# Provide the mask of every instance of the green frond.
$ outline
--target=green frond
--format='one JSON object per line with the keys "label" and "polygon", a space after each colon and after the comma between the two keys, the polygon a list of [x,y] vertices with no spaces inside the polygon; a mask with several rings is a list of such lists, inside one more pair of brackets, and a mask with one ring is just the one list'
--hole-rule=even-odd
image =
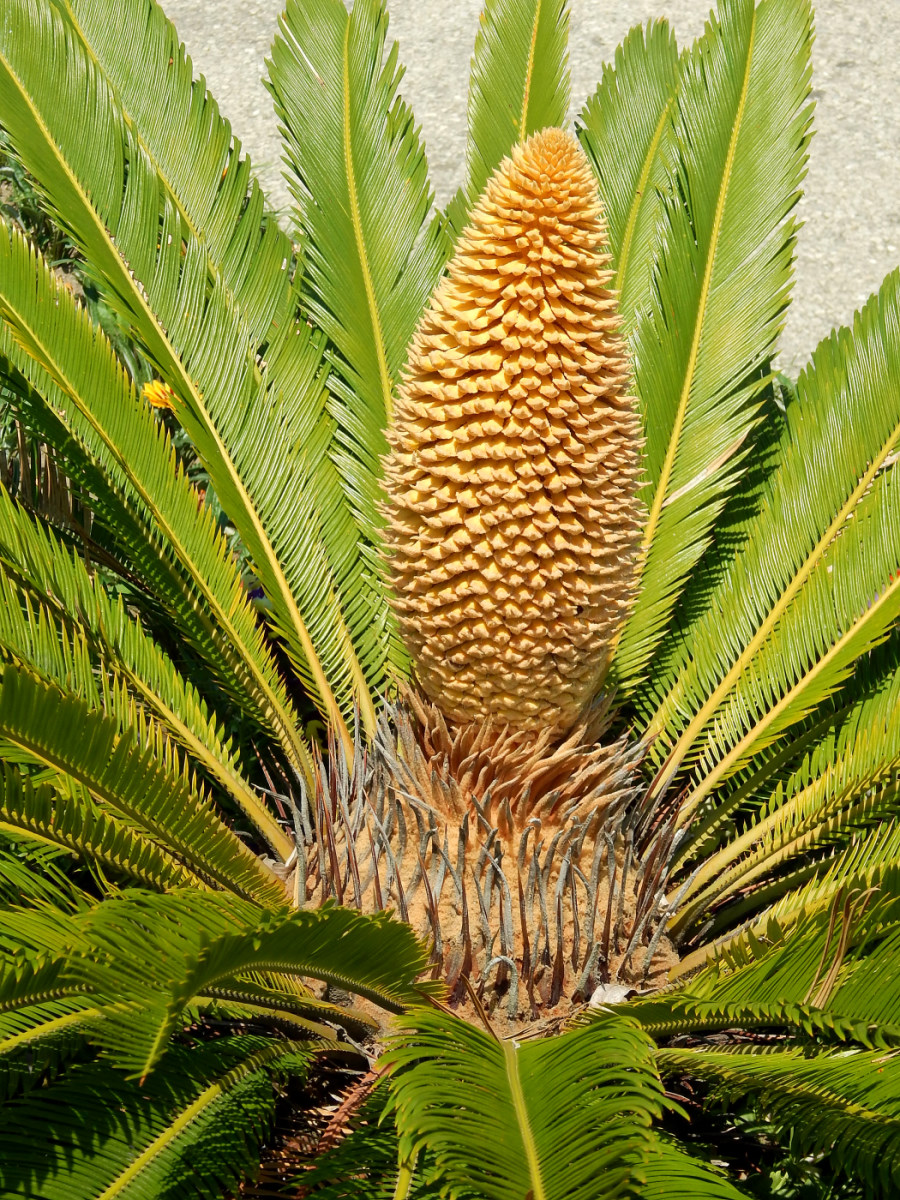
{"label": "green frond", "polygon": [[245,1035],[172,1049],[164,1065],[141,1085],[126,1080],[101,1062],[81,1064],[71,1069],[63,1080],[27,1094],[6,1107],[0,1138],[0,1187],[6,1195],[28,1195],[37,1200],[170,1200],[189,1195],[218,1200],[255,1170],[261,1142],[271,1126],[276,1098],[273,1081],[286,1075],[304,1079],[316,1048],[304,1042]]}
{"label": "green frond", "polygon": [[[691,801],[692,808],[731,767],[817,704],[847,673],[856,657],[885,635],[897,614],[897,526],[895,470],[890,464],[900,436],[900,408],[891,381],[900,366],[900,274],[894,272],[856,318],[852,331],[844,328],[822,343],[798,382],[798,398],[787,410],[788,429],[779,463],[766,484],[759,512],[747,525],[745,547],[722,578],[705,614],[687,631],[682,663],[646,728],[668,756],[656,784],[663,787],[714,726],[723,739],[721,764],[701,777]],[[753,665],[762,652],[773,683],[747,732],[729,733],[728,706],[754,705],[750,690],[760,682]],[[716,650],[706,642],[714,625]],[[831,452],[839,438],[842,454]]]}
{"label": "green frond", "polygon": [[0,831],[22,837],[31,854],[40,845],[62,849],[89,864],[99,864],[102,868],[155,889],[164,890],[180,886],[204,886],[202,879],[165,847],[144,832],[99,807],[84,788],[59,786],[46,783],[35,785],[8,763],[0,765]]}
{"label": "green frond", "polygon": [[400,1134],[402,1155],[408,1161],[420,1147],[432,1154],[448,1197],[476,1196],[490,1200],[518,1200],[530,1194],[534,1200],[592,1200],[599,1194],[612,1197],[631,1193],[634,1178],[639,1180],[642,1162],[654,1145],[649,1123],[661,1110],[662,1096],[652,1061],[651,1044],[627,1016],[607,1014],[590,1025],[552,1039],[533,1041],[499,1041],[472,1025],[438,1011],[416,1011],[400,1019],[385,1062],[391,1069],[392,1107]]}
{"label": "green frond", "polygon": [[595,172],[606,218],[620,311],[626,335],[634,335],[638,309],[649,305],[653,266],[658,249],[657,235],[662,213],[662,193],[668,186],[674,132],[673,125],[678,79],[678,53],[673,32],[665,19],[633,28],[616,51],[614,65],[605,65],[600,85],[576,118],[577,133]]}
{"label": "green frond", "polygon": [[[20,906],[48,906],[63,911],[73,911],[86,901],[84,889],[65,871],[71,858],[63,847],[39,841],[15,827],[0,829],[0,909],[14,904]],[[21,777],[16,768],[4,762],[0,767],[0,777],[3,781],[3,796],[17,801]],[[10,783],[8,778],[11,773],[14,777]]]}
{"label": "green frond", "polygon": [[810,912],[829,907],[839,895],[861,895],[873,890],[888,897],[897,894],[900,889],[900,825],[893,820],[861,832],[817,874],[802,886],[795,887],[776,899],[770,910],[754,920],[754,926],[771,916],[784,926],[805,919]]}
{"label": "green frond", "polygon": [[129,507],[145,511],[154,527],[153,542],[163,536],[169,552],[183,570],[182,589],[187,592],[177,614],[189,608],[188,629],[201,625],[199,643],[204,650],[212,643],[212,662],[223,661],[224,672],[243,682],[251,706],[289,748],[298,739],[291,707],[258,629],[254,613],[242,592],[240,576],[225,543],[177,463],[171,443],[149,407],[141,402],[103,334],[22,236],[0,220],[0,313],[6,324],[8,355],[34,388],[55,405],[57,418],[82,442],[130,502]]}
{"label": "green frond", "polygon": [[157,757],[153,747],[137,744],[131,731],[119,738],[115,722],[73,696],[67,696],[31,677],[23,668],[9,667],[4,671],[0,685],[0,735],[37,762],[55,768],[87,788],[102,806],[144,835],[209,883],[275,904],[284,902],[284,891],[274,875],[217,816],[211,804],[186,773],[181,773]]}
{"label": "green frond", "polygon": [[[279,1036],[317,1040],[325,1047],[333,1048],[335,1031],[333,1026],[318,1022],[290,1010],[233,1002],[223,1003],[217,1000],[197,1001],[185,1014],[186,1022],[205,1019],[215,1022],[228,1022],[234,1027],[250,1028],[267,1032],[272,1036]],[[346,1053],[348,1058],[353,1059],[353,1049],[348,1046]]]}
{"label": "green frond", "polygon": [[102,1017],[102,1011],[86,988],[67,973],[64,961],[59,958],[21,954],[0,957],[0,1099],[5,1101],[20,1090],[42,1085],[49,1074],[84,1047],[85,1037]]}
{"label": "green frond", "polygon": [[764,807],[749,820],[746,829],[704,860],[688,884],[681,901],[691,907],[681,909],[677,918],[681,925],[713,904],[780,869],[793,859],[834,842],[895,813],[900,806],[897,777],[900,770],[900,673],[880,681],[880,685],[852,705],[815,745],[784,783],[780,782]]}
{"label": "green frond", "polygon": [[[263,729],[269,725],[258,703],[236,675],[234,651],[228,642],[216,638],[216,630],[198,609],[196,593],[187,574],[156,533],[152,515],[127,492],[127,480],[111,481],[102,465],[85,442],[68,428],[58,414],[65,409],[65,397],[51,384],[48,390],[52,403],[41,396],[4,355],[4,350],[17,352],[6,328],[0,321],[0,372],[11,388],[11,412],[52,453],[55,463],[67,479],[71,493],[91,514],[90,531],[80,522],[65,520],[53,524],[59,534],[128,583],[134,604],[157,621],[168,622],[208,665],[207,690],[230,695]],[[87,426],[81,431],[91,440]]]}
{"label": "green frond", "polygon": [[876,479],[853,513],[853,520],[831,544],[804,587],[745,670],[740,684],[717,710],[709,732],[697,747],[702,783],[690,800],[691,811],[716,786],[829,697],[849,674],[856,660],[886,637],[900,615],[900,578],[893,578],[900,567],[900,472],[891,469]]}
{"label": "green frond", "polygon": [[89,1038],[103,1017],[103,1007],[90,984],[74,975],[71,964],[84,947],[75,922],[75,915],[46,902],[27,908],[5,908],[0,923],[0,1096],[5,1101],[18,1092],[43,1086],[71,1059],[90,1053]]}
{"label": "green frond", "polygon": [[471,64],[467,114],[466,182],[448,208],[448,219],[456,236],[462,231],[470,211],[494,171],[515,146],[543,128],[564,126],[569,108],[570,86],[568,59],[569,8],[567,0],[486,0],[481,15]]}
{"label": "green frond", "polygon": [[790,289],[795,224],[789,214],[798,198],[808,140],[811,18],[808,0],[763,0],[757,8],[750,0],[723,0],[720,19],[711,19],[704,36],[682,61],[674,130],[676,152],[671,193],[664,196],[651,303],[641,314],[633,341],[637,391],[644,412],[649,514],[643,537],[642,585],[636,605],[619,641],[616,659],[617,676],[630,691],[640,682],[688,577],[710,540],[713,523],[740,475],[744,443],[753,428],[764,370],[774,351]]}
{"label": "green frond", "polygon": [[[830,966],[837,964],[839,969],[847,964],[846,956],[854,947],[847,939],[850,935],[859,943],[860,933],[852,928],[854,901],[850,901],[807,910],[802,923],[781,927],[772,916],[764,923],[758,921],[756,931],[748,929],[723,948],[703,971],[689,979],[686,985],[687,994],[713,1011],[731,1011],[731,1015],[769,1013],[772,1006],[807,1006]],[[794,1023],[785,1016],[785,1024]]]}
{"label": "green frond", "polygon": [[756,398],[758,409],[752,435],[752,446],[742,461],[740,484],[729,493],[715,522],[715,534],[686,583],[671,621],[654,654],[652,677],[648,677],[633,697],[640,727],[653,718],[660,697],[684,663],[686,648],[690,643],[696,623],[708,618],[709,610],[723,579],[746,548],[746,530],[764,506],[766,488],[783,456],[790,435],[785,413],[788,406],[795,402],[764,366],[756,373],[761,389]]}
{"label": "green frond", "polygon": [[[297,228],[302,237],[304,306],[332,344],[332,411],[337,423],[335,460],[362,535],[370,546],[378,546],[380,456],[386,449],[384,431],[415,327],[450,249],[439,221],[428,219],[432,198],[424,149],[410,109],[396,93],[402,74],[395,45],[385,54],[388,20],[383,0],[358,0],[349,14],[342,0],[290,0],[283,14],[269,65],[269,82],[285,140],[289,184],[295,197]],[[396,644],[390,652],[401,668],[406,659]]]}
{"label": "green frond", "polygon": [[23,1005],[0,1016],[0,1099],[4,1104],[16,1094],[45,1086],[48,1080],[74,1059],[85,1052],[86,1038],[103,1018],[102,1010],[83,997],[74,996],[67,998],[54,998],[31,1005]]}
{"label": "green frond", "polygon": [[692,1155],[682,1146],[672,1139],[660,1137],[655,1142],[641,1168],[642,1177],[637,1194],[641,1200],[741,1200],[749,1194],[742,1191],[726,1178],[722,1170]]}
{"label": "green frond", "polygon": [[266,910],[235,897],[191,891],[159,896],[135,892],[99,903],[78,924],[92,951],[84,960],[85,979],[117,1006],[109,1010],[97,1036],[118,1065],[141,1077],[154,1067],[194,1001],[218,988],[242,990],[233,978],[248,972],[273,971],[318,979],[364,997],[394,1013],[417,1000],[430,985],[415,983],[427,965],[427,954],[408,926],[384,914],[365,916],[351,909]]}
{"label": "green frond", "polygon": [[[61,630],[45,606],[17,588],[0,564],[0,660],[21,663],[44,681],[56,683],[62,690],[69,691],[87,701],[91,707],[100,708],[99,682],[95,675],[87,641],[76,624],[67,622]],[[3,492],[0,496],[0,507],[7,501]]]}
{"label": "green frond", "polygon": [[[900,911],[895,892],[900,866],[895,850],[878,874],[871,872],[869,888],[863,890],[859,880],[842,880],[839,888],[818,886],[817,891],[796,889],[806,904],[772,908],[750,926],[722,941],[711,955],[709,945],[682,960],[677,971],[685,980],[679,993],[638,1002],[638,1008],[651,1017],[651,1032],[659,1033],[653,1022],[667,1023],[678,1009],[712,1028],[779,1025],[804,1030],[811,1036],[825,1034],[867,1047],[900,1045],[900,973],[897,951],[900,940]],[[870,838],[864,848],[879,856]],[[707,965],[695,971],[705,956]]]}
{"label": "green frond", "polygon": [[[142,707],[238,805],[284,861],[290,856],[293,845],[245,779],[221,728],[196,691],[126,610],[121,597],[114,601],[89,574],[80,559],[67,553],[49,531],[44,531],[4,494],[0,496],[0,653],[41,666],[43,680],[56,683],[62,690],[73,690],[94,707],[102,707],[124,727],[128,694],[138,699]],[[66,663],[59,661],[65,646],[82,645],[90,651],[83,687],[76,687]],[[99,689],[89,659],[102,663]],[[56,669],[48,668],[55,657]]]}
{"label": "green frond", "polygon": [[821,1045],[855,1044],[856,1048],[894,1048],[900,1045],[900,1026],[874,1025],[863,1020],[854,1020],[805,1005],[780,1001],[764,1003],[749,1001],[739,1003],[730,999],[696,1000],[692,992],[679,992],[670,997],[642,1002],[632,1013],[648,1033],[656,1039],[668,1039],[687,1035],[722,1034],[739,1028],[744,1032],[770,1033],[784,1037],[791,1034],[795,1039],[814,1040]]}
{"label": "green frond", "polygon": [[[370,687],[380,691],[377,632],[388,618],[380,591],[358,550],[355,533],[337,473],[327,454],[334,433],[334,420],[327,414],[325,388],[313,378],[320,368],[318,358],[310,355],[305,330],[298,330],[299,285],[290,276],[295,247],[264,208],[263,196],[228,122],[220,116],[214,97],[194,82],[193,66],[176,31],[159,6],[138,0],[122,0],[112,24],[104,0],[59,0],[113,88],[128,124],[136,133],[192,234],[204,242],[211,268],[239,307],[258,352],[263,353],[271,387],[295,403],[296,441],[305,447],[303,490],[315,498],[320,532],[346,608],[366,609],[365,620],[348,616],[356,646],[366,646]],[[143,82],[152,73],[158,85],[149,90]]]}
{"label": "green frond", "polygon": [[893,1045],[900,1043],[900,931],[895,924],[887,934],[881,937],[875,947],[865,947],[865,956],[860,952],[861,962],[856,969],[847,971],[836,981],[834,994],[828,999],[829,1007],[847,1019],[868,1022],[884,1039],[884,1030],[891,1031]]}
{"label": "green frond", "polygon": [[801,1049],[770,1052],[689,1050],[669,1047],[656,1052],[661,1071],[692,1075],[715,1084],[717,1096],[730,1101],[752,1097],[778,1122],[790,1126],[793,1143],[807,1153],[828,1155],[833,1169],[861,1179],[890,1197],[900,1184],[900,1059],[892,1052],[841,1051],[808,1057]]}
{"label": "green frond", "polygon": [[[14,0],[0,43],[0,99],[9,115],[7,126],[18,154],[39,181],[51,207],[69,229],[120,312],[174,391],[176,414],[205,465],[219,499],[250,554],[269,603],[272,624],[311,694],[350,746],[346,720],[358,700],[368,727],[375,725],[368,687],[343,615],[313,498],[303,487],[309,476],[298,427],[307,424],[305,400],[283,395],[271,386],[242,314],[224,283],[210,269],[205,247],[185,223],[150,158],[127,123],[113,93],[70,26],[54,12],[39,12],[32,0]],[[279,694],[267,680],[268,709],[278,720],[280,738],[295,765],[310,770],[306,752]],[[303,341],[307,383],[321,396],[321,340],[300,320],[281,333]],[[77,77],[94,117],[74,127],[59,97],[70,93]],[[259,683],[258,651],[249,655]],[[231,613],[226,607],[220,615],[227,630]]]}
{"label": "green frond", "polygon": [[[737,837],[755,822],[767,818],[784,798],[811,783],[819,772],[827,772],[841,729],[851,730],[860,705],[873,704],[872,715],[877,719],[879,706],[878,697],[891,687],[900,666],[900,630],[899,626],[884,643],[857,660],[850,676],[837,692],[803,720],[791,728],[790,737],[783,737],[756,757],[717,792],[721,820],[717,819],[720,829],[729,828],[729,837]],[[883,791],[883,780],[875,791]],[[864,791],[861,798],[865,800],[870,794]]]}
{"label": "green frond", "polygon": [[[242,312],[250,334],[260,346],[295,317],[290,268],[293,251],[288,237],[264,208],[264,196],[229,122],[220,115],[215,98],[194,79],[193,65],[176,30],[155,0],[118,0],[115,23],[110,21],[106,0],[52,0],[110,84],[127,125],[153,163],[167,193],[173,197],[179,213],[193,236],[204,242],[210,266]],[[154,79],[154,88],[146,87],[147,78]]]}
{"label": "green frond", "polygon": [[375,1023],[366,1014],[314,999],[301,986],[291,991],[271,985],[271,972],[288,973],[294,982],[306,976],[355,991],[387,1009],[398,1010],[430,988],[415,981],[426,965],[426,955],[408,927],[385,916],[369,917],[342,908],[315,911],[263,910],[248,902],[186,890],[161,896],[141,892],[119,893],[70,916],[48,908],[6,910],[0,930],[0,1062],[12,1087],[26,1057],[39,1053],[48,1064],[88,1043],[101,1049],[115,1065],[143,1077],[171,1054],[173,1045],[204,1016],[315,1038],[323,1046],[334,1046],[333,1027],[345,1027],[354,1036],[367,1036]]}
{"label": "green frond", "polygon": [[835,1031],[865,1047],[900,1046],[900,909],[895,896],[867,897],[851,890],[838,893],[828,909],[811,913],[805,921],[793,924],[784,940],[770,947],[749,936],[728,950],[717,965],[721,981],[711,980],[706,987],[715,1003],[732,1002],[739,997],[752,1004],[761,980],[768,982],[767,994],[786,996],[816,1005],[835,1022]]}
{"label": "green frond", "polygon": [[[382,1087],[369,1099],[355,1119],[349,1132],[336,1144],[314,1159],[297,1180],[313,1200],[347,1200],[351,1196],[374,1200],[396,1200],[400,1177],[397,1136]],[[722,1171],[694,1157],[673,1140],[660,1138],[652,1144],[640,1166],[640,1183],[632,1193],[645,1200],[740,1200],[747,1194],[738,1190],[727,1180]],[[444,1195],[441,1175],[425,1153],[417,1156],[406,1196],[410,1200],[437,1200]],[[476,1192],[457,1193],[476,1200]]]}

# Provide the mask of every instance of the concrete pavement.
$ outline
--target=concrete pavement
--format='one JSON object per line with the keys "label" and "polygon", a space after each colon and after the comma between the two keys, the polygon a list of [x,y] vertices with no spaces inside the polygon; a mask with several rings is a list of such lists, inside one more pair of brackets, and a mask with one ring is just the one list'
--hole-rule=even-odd
{"label": "concrete pavement", "polygon": [[[900,86],[896,66],[900,53],[900,0],[822,0],[817,6],[813,88],[817,104],[814,137],[801,215],[806,224],[800,235],[795,292],[783,341],[783,365],[795,374],[819,340],[835,325],[848,322],[853,312],[900,261]],[[270,99],[260,80],[283,0],[162,0],[189,51],[256,165],[272,203],[287,216],[290,200],[280,176],[280,146]],[[424,131],[433,181],[440,203],[447,199],[463,175],[467,74],[482,0],[389,0],[391,27],[408,70],[402,87]],[[576,107],[594,89],[602,69],[629,28],[654,16],[669,17],[681,45],[700,34],[711,0],[571,0],[571,70]]]}

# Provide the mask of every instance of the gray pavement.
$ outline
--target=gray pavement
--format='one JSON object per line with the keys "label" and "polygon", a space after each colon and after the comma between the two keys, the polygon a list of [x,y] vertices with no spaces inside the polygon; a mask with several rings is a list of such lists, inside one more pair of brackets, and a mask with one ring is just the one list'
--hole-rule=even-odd
{"label": "gray pavement", "polygon": [[[817,105],[802,217],[795,292],[783,340],[783,365],[795,374],[819,340],[835,325],[848,322],[855,310],[900,261],[900,22],[900,0],[823,0],[817,5],[813,87]],[[193,58],[255,163],[271,201],[288,223],[289,197],[280,175],[280,148],[270,99],[260,80],[283,0],[161,0]],[[445,201],[463,176],[467,74],[482,0],[389,0],[392,34],[398,41],[407,72],[402,89],[422,126],[438,202]],[[653,16],[669,17],[681,45],[700,34],[711,0],[572,0],[571,67],[576,106],[593,90],[602,69],[629,28]]]}

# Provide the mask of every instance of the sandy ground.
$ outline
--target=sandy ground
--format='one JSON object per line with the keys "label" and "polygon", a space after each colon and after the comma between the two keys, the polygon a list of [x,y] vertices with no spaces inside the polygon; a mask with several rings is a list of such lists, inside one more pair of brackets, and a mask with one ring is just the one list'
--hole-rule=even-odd
{"label": "sandy ground", "polygon": [[[900,0],[823,0],[817,5],[813,87],[817,108],[804,200],[795,292],[782,344],[784,368],[795,374],[816,344],[834,325],[843,323],[900,261],[900,88],[896,66],[900,52]],[[280,175],[280,148],[271,101],[260,80],[283,0],[163,0],[189,51],[256,165],[271,201],[289,223],[290,200]],[[403,90],[422,126],[438,201],[445,202],[463,176],[467,73],[482,0],[391,0],[391,32],[400,42],[401,60],[408,65]],[[630,26],[654,16],[669,17],[681,45],[700,34],[710,0],[572,0],[571,66],[574,98],[578,107],[595,85],[603,67]]]}

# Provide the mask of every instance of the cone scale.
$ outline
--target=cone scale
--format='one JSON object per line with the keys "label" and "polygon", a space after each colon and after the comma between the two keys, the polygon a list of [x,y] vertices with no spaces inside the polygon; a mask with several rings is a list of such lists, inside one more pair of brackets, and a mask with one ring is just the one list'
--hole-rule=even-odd
{"label": "cone scale", "polygon": [[493,175],[416,332],[388,435],[390,450],[384,461],[386,548],[394,607],[422,689],[454,723],[491,719],[497,726],[565,734],[589,705],[605,674],[611,642],[633,598],[641,508],[635,492],[640,471],[640,430],[617,313],[602,213],[589,163],[572,135],[548,128],[514,150]]}

